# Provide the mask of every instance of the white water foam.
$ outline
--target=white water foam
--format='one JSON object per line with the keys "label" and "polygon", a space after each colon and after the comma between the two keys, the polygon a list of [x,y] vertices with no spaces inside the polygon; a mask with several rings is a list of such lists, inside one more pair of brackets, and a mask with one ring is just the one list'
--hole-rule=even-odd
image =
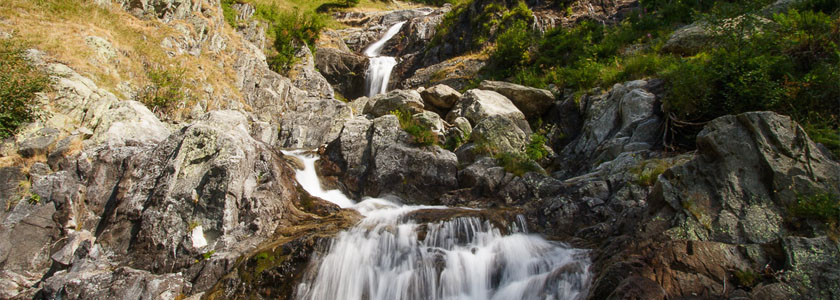
{"label": "white water foam", "polygon": [[[430,223],[418,223],[407,217],[413,212],[423,209],[449,209],[444,206],[415,206],[401,205],[385,199],[370,198],[355,204],[343,194],[330,191],[317,196],[334,203],[341,203],[360,212],[365,218],[355,227],[336,236],[323,256],[314,255],[302,281],[296,289],[296,298],[304,300],[393,300],[397,299],[412,300],[428,299],[437,300],[514,300],[525,299],[544,300],[581,299],[586,296],[590,278],[589,267],[590,263],[586,250],[574,249],[560,243],[548,241],[537,235],[528,234],[524,218],[519,217],[508,226],[512,234],[506,235],[491,223],[475,217],[461,217]],[[304,160],[307,169],[298,172],[297,177],[306,191],[321,191],[321,185],[313,170],[315,158],[291,153]]]}
{"label": "white water foam", "polygon": [[296,170],[296,178],[300,185],[311,195],[326,200],[335,204],[342,208],[347,208],[357,204],[345,195],[339,190],[327,190],[323,189],[314,166],[315,161],[319,160],[317,156],[304,154],[304,151],[283,151],[284,154],[298,158],[304,163],[304,170]]}
{"label": "white water foam", "polygon": [[379,56],[386,43],[397,34],[406,22],[404,21],[393,25],[387,30],[385,35],[379,40],[368,47],[363,53],[369,57],[369,67],[366,73],[366,80],[367,96],[372,97],[378,94],[385,93],[388,87],[388,83],[393,69],[397,64],[396,58],[385,56]]}

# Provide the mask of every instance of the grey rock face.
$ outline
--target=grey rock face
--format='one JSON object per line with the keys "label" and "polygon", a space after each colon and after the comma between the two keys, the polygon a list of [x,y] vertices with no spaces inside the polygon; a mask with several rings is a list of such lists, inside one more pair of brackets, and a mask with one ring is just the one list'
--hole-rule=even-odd
{"label": "grey rock face", "polygon": [[315,60],[312,53],[308,47],[301,47],[295,55],[300,61],[292,67],[288,74],[294,86],[304,91],[306,91],[309,97],[324,98],[329,99],[334,98],[334,92],[333,88],[324,76],[315,69]]}
{"label": "grey rock face", "polygon": [[60,132],[58,130],[51,128],[43,128],[22,142],[19,146],[18,152],[22,157],[27,158],[40,155],[45,155],[51,151],[57,139]]}
{"label": "grey rock face", "polygon": [[370,121],[360,117],[347,122],[339,138],[329,144],[323,158],[337,167],[333,170],[321,170],[324,176],[337,176],[347,192],[358,197],[365,195],[371,196],[394,195],[418,203],[436,203],[441,195],[457,187],[457,157],[453,153],[434,146],[419,148],[412,144],[410,136],[402,130],[396,117],[392,115],[386,115]]}
{"label": "grey rock face", "polygon": [[478,124],[490,116],[500,116],[508,119],[518,127],[524,134],[531,134],[531,129],[523,113],[517,109],[511,101],[501,94],[491,91],[473,89],[466,92],[459,101],[455,105],[446,118],[449,122],[458,117],[464,117],[469,120],[472,124]]}
{"label": "grey rock face", "polygon": [[122,101],[111,106],[108,110],[104,112],[101,119],[94,127],[94,133],[91,139],[95,144],[104,143],[113,146],[149,144],[155,144],[166,138],[170,133],[169,129],[150,111],[141,103],[134,101]]}
{"label": "grey rock face", "polygon": [[360,55],[331,48],[319,48],[316,50],[315,61],[317,68],[334,88],[338,92],[348,99],[355,99],[364,95],[365,91],[365,73],[368,68],[368,59]]}
{"label": "grey rock face", "polygon": [[[157,145],[111,146],[106,144],[77,154],[60,172],[38,171],[31,176],[31,193],[39,196],[37,201],[20,201],[11,212],[1,214],[0,235],[0,258],[7,276],[0,280],[0,292],[7,296],[31,292],[29,281],[40,279],[52,267],[58,267],[55,274],[39,288],[41,294],[51,298],[59,293],[71,299],[115,295],[148,299],[166,299],[207,289],[229,270],[235,260],[274,233],[279,224],[292,222],[287,217],[295,211],[290,209],[298,196],[293,172],[275,152],[251,137],[248,118],[236,111],[213,111],[171,135]],[[114,271],[116,265],[129,266]]]}
{"label": "grey rock face", "polygon": [[678,227],[669,232],[672,236],[700,240],[710,240],[729,243],[764,243],[774,240],[786,231],[782,223],[786,207],[796,201],[798,195],[812,195],[818,192],[840,194],[840,164],[823,156],[801,128],[788,117],[769,112],[755,112],[718,118],[709,123],[697,137],[698,155],[695,159],[683,165],[672,168],[661,177],[653,195],[658,201],[663,201],[683,216]]}
{"label": "grey rock face", "polygon": [[285,113],[279,123],[279,140],[278,144],[287,148],[315,148],[338,137],[340,131],[345,120],[351,118],[353,114],[351,108],[344,103],[334,99],[312,99],[299,105],[294,109]]}
{"label": "grey rock face", "polygon": [[630,152],[650,149],[659,141],[658,134],[662,119],[657,115],[658,103],[655,95],[645,89],[648,83],[644,81],[633,81],[614,85],[610,91],[596,96],[585,96],[581,101],[581,109],[584,120],[578,136],[562,151],[561,155],[568,157],[570,162],[608,161],[613,159],[623,152]]}
{"label": "grey rock face", "polygon": [[51,299],[103,299],[116,297],[122,299],[153,299],[158,300],[173,299],[188,292],[190,284],[181,274],[170,274],[156,275],[147,271],[132,269],[125,266],[112,271],[94,270],[82,272],[72,272],[60,271],[46,281],[39,295]]}
{"label": "grey rock face", "polygon": [[498,81],[482,81],[479,88],[485,90],[495,91],[511,100],[516,107],[523,112],[528,119],[537,118],[545,114],[554,102],[555,98],[553,94],[547,90],[528,87],[511,83]]}

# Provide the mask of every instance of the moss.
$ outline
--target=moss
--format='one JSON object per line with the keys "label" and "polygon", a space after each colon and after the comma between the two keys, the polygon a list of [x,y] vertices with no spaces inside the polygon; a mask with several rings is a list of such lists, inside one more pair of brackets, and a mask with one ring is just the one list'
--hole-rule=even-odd
{"label": "moss", "polygon": [[630,173],[634,175],[636,178],[635,182],[639,185],[646,186],[652,186],[657,180],[659,176],[672,166],[672,162],[665,159],[652,159],[644,161],[638,165],[630,169]]}
{"label": "moss", "polygon": [[735,283],[743,287],[751,288],[760,282],[761,278],[760,274],[750,269],[746,269],[744,270],[736,270],[734,273],[736,281]]}

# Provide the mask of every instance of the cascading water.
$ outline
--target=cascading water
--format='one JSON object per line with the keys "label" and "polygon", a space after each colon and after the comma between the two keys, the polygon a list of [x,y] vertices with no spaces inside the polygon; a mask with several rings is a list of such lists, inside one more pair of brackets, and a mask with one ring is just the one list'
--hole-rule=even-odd
{"label": "cascading water", "polygon": [[[548,241],[536,235],[527,234],[524,218],[520,217],[508,227],[511,234],[502,234],[503,230],[475,217],[459,217],[432,223],[417,223],[408,216],[419,210],[445,210],[450,208],[439,206],[413,206],[401,205],[384,199],[370,198],[351,206],[365,217],[356,227],[338,234],[322,257],[315,254],[296,292],[296,299],[309,300],[386,300],[407,299],[474,300],[537,299],[541,300],[580,299],[586,296],[590,277],[588,270],[590,263],[585,250],[573,249],[559,243]],[[298,179],[306,190],[323,191],[316,177],[304,177],[316,173],[308,169],[314,167],[315,158],[299,156],[305,163],[307,169],[297,173]],[[320,194],[324,199],[339,204],[353,201],[330,192]]]}
{"label": "cascading water", "polygon": [[399,32],[401,28],[406,22],[404,21],[393,25],[389,28],[384,36],[365,50],[364,54],[369,57],[369,67],[366,74],[367,97],[372,97],[378,94],[386,92],[391,73],[397,62],[395,57],[379,56],[387,41]]}

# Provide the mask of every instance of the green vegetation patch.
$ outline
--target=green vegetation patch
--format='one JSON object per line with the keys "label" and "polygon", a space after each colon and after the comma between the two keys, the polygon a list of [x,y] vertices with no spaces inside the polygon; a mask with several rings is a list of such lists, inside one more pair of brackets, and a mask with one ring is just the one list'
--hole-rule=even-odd
{"label": "green vegetation patch", "polygon": [[143,103],[153,111],[168,115],[178,109],[183,108],[191,101],[192,97],[190,93],[192,87],[186,77],[185,68],[179,67],[167,67],[159,65],[153,65],[147,68],[146,73],[148,81],[145,87],[138,92],[137,96],[137,100]]}
{"label": "green vegetation patch", "polygon": [[263,9],[258,11],[261,18],[271,20],[272,27],[275,39],[273,45],[276,53],[268,58],[268,63],[271,68],[278,72],[285,73],[293,65],[298,61],[295,55],[301,47],[309,47],[311,52],[315,52],[315,43],[320,34],[321,30],[326,26],[327,17],[314,12],[303,12],[296,10],[289,12],[279,12],[273,7],[270,9]]}
{"label": "green vegetation patch", "polygon": [[529,172],[545,173],[545,171],[534,161],[527,156],[520,153],[501,152],[495,155],[494,156],[498,164],[508,172],[520,177]]}
{"label": "green vegetation patch", "polygon": [[0,39],[0,140],[15,134],[16,130],[23,124],[34,121],[40,117],[42,113],[36,102],[36,94],[47,90],[51,80],[47,73],[33,66],[24,56],[25,47],[23,43],[14,39]]}
{"label": "green vegetation patch", "polygon": [[426,146],[437,145],[440,143],[437,135],[429,128],[413,120],[411,113],[404,110],[395,110],[390,112],[390,114],[394,115],[398,118],[401,128],[410,135],[412,136],[412,142],[421,146]]}
{"label": "green vegetation patch", "polygon": [[[663,108],[669,125],[666,140],[669,146],[693,148],[696,134],[706,122],[724,115],[750,111],[769,110],[790,116],[804,127],[810,136],[840,158],[840,32],[840,2],[829,0],[808,0],[800,2],[787,11],[771,15],[762,14],[763,8],[774,1],[764,0],[738,1],[693,1],[641,0],[639,8],[618,24],[606,25],[585,20],[570,28],[558,27],[541,34],[533,31],[527,26],[527,20],[511,22],[508,28],[502,27],[488,66],[482,70],[478,81],[485,79],[506,80],[543,89],[551,84],[579,95],[596,87],[607,88],[616,83],[650,77],[664,78],[667,88],[663,100]],[[676,30],[690,24],[698,24],[706,33],[696,53],[685,55],[664,51],[663,47]],[[469,14],[455,9],[452,13]]]}

